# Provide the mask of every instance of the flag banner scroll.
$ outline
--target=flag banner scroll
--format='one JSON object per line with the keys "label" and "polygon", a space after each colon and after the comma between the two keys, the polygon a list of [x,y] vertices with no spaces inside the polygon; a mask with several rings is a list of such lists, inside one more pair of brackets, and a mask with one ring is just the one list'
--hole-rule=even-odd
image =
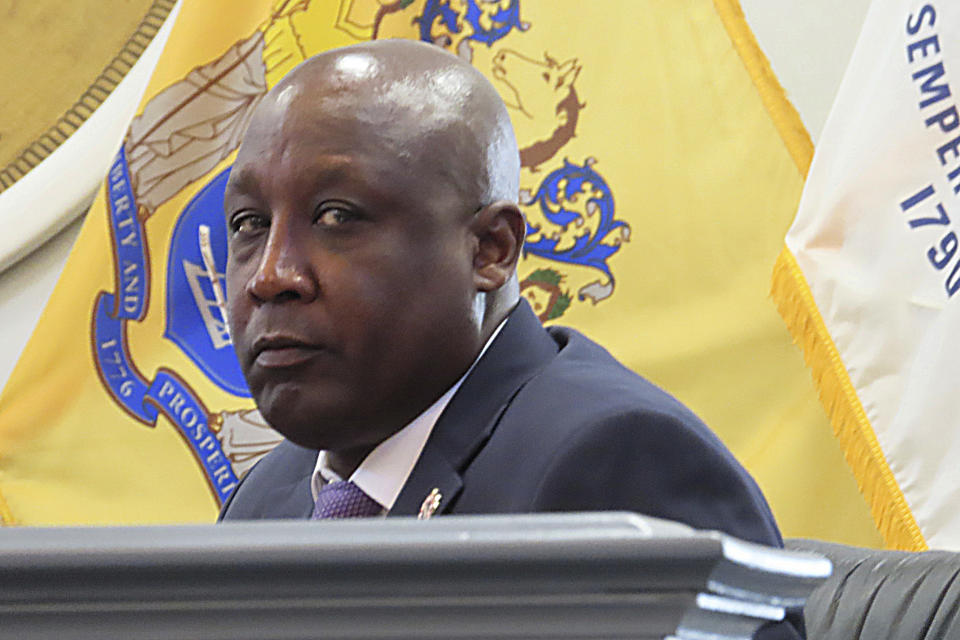
{"label": "flag banner scroll", "polygon": [[960,121],[957,104],[960,87],[960,6],[952,2],[874,0],[812,164],[799,210],[774,271],[774,296],[788,325],[803,347],[839,439],[888,546],[903,549],[960,548],[960,392],[960,350],[956,337],[960,321]]}
{"label": "flag banner scroll", "polygon": [[[253,109],[279,78],[305,58],[329,48],[378,38],[405,37],[433,43],[472,64],[489,78],[510,108],[521,149],[521,204],[528,221],[528,238],[519,272],[522,292],[544,322],[573,325],[600,341],[628,365],[667,388],[703,416],[756,476],[787,533],[875,544],[878,536],[820,408],[805,368],[767,297],[768,273],[797,205],[812,148],[797,115],[786,101],[734,0],[606,0],[595,7],[575,0],[235,0],[221,3],[185,0],[159,65],[45,314],[0,401],[0,508],[7,523],[209,520],[239,478],[278,438],[255,411],[235,361],[215,289],[222,280],[226,248],[220,199],[232,159]],[[200,250],[201,229],[209,229],[210,256]]]}

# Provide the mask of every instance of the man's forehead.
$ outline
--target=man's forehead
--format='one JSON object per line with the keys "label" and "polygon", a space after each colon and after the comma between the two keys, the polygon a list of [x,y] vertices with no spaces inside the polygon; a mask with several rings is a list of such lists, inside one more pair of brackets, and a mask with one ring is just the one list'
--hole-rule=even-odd
{"label": "man's forehead", "polygon": [[[436,96],[426,98],[426,92],[402,78],[385,86],[370,86],[361,82],[331,87],[326,83],[314,85],[291,84],[270,96],[259,107],[242,142],[239,159],[254,161],[260,156],[269,155],[275,159],[290,154],[308,156],[312,153],[368,153],[414,161],[426,151],[435,160],[447,149],[457,148],[462,152],[465,139],[474,137],[460,110]],[[473,150],[480,151],[471,139]]]}
{"label": "man's forehead", "polygon": [[315,191],[330,185],[352,186],[380,192],[378,185],[395,185],[402,181],[407,173],[401,163],[394,162],[390,155],[345,144],[337,148],[331,145],[316,145],[307,140],[297,140],[299,148],[286,153],[268,149],[266,153],[252,153],[237,157],[227,185],[227,197],[245,196],[264,197],[276,188]]}
{"label": "man's forehead", "polygon": [[312,153],[355,150],[359,153],[378,153],[393,164],[405,164],[407,172],[419,172],[425,179],[451,181],[475,199],[483,196],[472,193],[487,180],[485,159],[490,132],[496,129],[498,118],[492,97],[500,101],[491,87],[486,93],[478,83],[475,69],[431,45],[396,41],[382,41],[379,47],[356,46],[322,54],[298,66],[270,92],[258,107],[243,142],[238,159],[266,169],[262,156],[270,156],[273,162],[290,155],[309,160]]}
{"label": "man's forehead", "polygon": [[299,96],[286,106],[268,109],[254,117],[241,145],[238,162],[255,164],[268,158],[271,163],[295,159],[298,163],[311,162],[315,156],[367,157],[384,159],[399,156],[410,159],[415,155],[419,143],[415,125],[399,114],[392,118],[388,115],[378,114],[363,103],[344,100],[331,100],[318,96]]}
{"label": "man's forehead", "polygon": [[318,121],[319,126],[302,129],[284,126],[278,135],[262,137],[261,142],[243,147],[234,164],[226,190],[226,199],[249,197],[258,200],[320,193],[329,188],[335,188],[344,197],[351,195],[373,203],[409,199],[419,200],[429,193],[435,196],[444,189],[444,185],[459,185],[459,177],[444,174],[450,164],[443,159],[448,154],[440,149],[434,156],[419,150],[408,153],[409,147],[398,141],[374,132],[365,135],[363,127],[350,128],[332,126],[331,122]]}

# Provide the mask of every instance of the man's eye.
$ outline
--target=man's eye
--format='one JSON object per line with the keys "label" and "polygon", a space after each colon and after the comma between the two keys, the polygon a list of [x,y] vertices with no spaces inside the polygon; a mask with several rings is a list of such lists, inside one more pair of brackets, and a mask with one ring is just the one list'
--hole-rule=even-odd
{"label": "man's eye", "polygon": [[334,227],[342,225],[358,218],[356,213],[344,207],[335,205],[322,206],[318,211],[315,223],[322,226],[329,227]]}
{"label": "man's eye", "polygon": [[250,234],[258,232],[260,230],[268,228],[269,224],[264,216],[247,212],[235,215],[230,222],[230,229],[233,235],[244,234]]}

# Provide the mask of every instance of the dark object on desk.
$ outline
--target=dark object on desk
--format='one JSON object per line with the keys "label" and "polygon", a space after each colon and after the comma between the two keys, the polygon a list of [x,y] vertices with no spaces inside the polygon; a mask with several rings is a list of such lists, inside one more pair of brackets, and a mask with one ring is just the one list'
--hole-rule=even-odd
{"label": "dark object on desk", "polygon": [[813,551],[830,558],[834,566],[833,575],[811,595],[804,612],[808,638],[820,640],[913,640],[960,639],[960,553],[940,551],[918,553],[867,549],[812,540],[790,539],[785,542],[788,549]]}

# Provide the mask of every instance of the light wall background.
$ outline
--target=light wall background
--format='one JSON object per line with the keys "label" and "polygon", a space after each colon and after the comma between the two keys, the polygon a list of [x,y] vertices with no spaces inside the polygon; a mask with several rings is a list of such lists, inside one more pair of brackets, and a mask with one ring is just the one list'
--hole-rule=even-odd
{"label": "light wall background", "polygon": [[[870,0],[740,0],[748,22],[791,101],[795,105],[815,144],[823,127],[857,38]],[[38,248],[0,273],[0,389],[5,384],[43,309],[78,234],[82,220],[82,213]],[[119,105],[118,112],[134,109],[139,100],[146,74],[131,73],[125,81],[129,85],[122,96],[128,105]],[[101,127],[105,137],[120,139],[113,124],[94,125]],[[8,227],[2,233],[16,233],[17,229]],[[74,208],[80,213],[87,208],[82,204]]]}

